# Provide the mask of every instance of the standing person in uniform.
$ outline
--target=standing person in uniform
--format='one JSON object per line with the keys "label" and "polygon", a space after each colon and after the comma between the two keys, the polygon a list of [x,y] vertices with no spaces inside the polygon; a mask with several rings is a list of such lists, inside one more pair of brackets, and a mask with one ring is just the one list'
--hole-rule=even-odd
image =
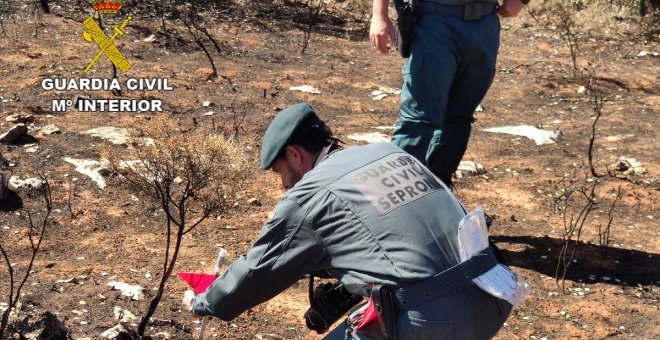
{"label": "standing person in uniform", "polygon": [[[456,170],[467,147],[475,110],[487,92],[494,76],[499,45],[500,22],[496,13],[504,17],[516,16],[528,0],[505,0],[499,8],[496,0],[413,0],[413,13],[416,17],[411,44],[411,54],[403,69],[403,81],[400,106],[400,116],[393,131],[392,142],[424,163],[437,176],[451,187],[451,176]],[[370,30],[370,41],[383,55],[388,53],[388,41],[396,42],[395,30],[388,16],[388,0],[373,0],[373,13]]]}
{"label": "standing person in uniform", "polygon": [[278,113],[265,132],[261,152],[262,169],[271,169],[280,175],[283,188],[289,190],[275,208],[274,215],[263,227],[257,239],[247,253],[239,258],[202,295],[184,297],[183,304],[197,315],[210,315],[230,321],[248,309],[275,296],[308,274],[323,272],[338,280],[349,293],[373,299],[389,316],[372,318],[374,310],[367,307],[354,311],[343,324],[329,335],[326,339],[439,339],[443,338],[484,339],[495,335],[509,315],[512,305],[503,300],[496,298],[477,287],[471,280],[496,267],[496,260],[488,248],[464,262],[460,261],[457,231],[459,222],[465,215],[463,208],[450,191],[416,159],[390,143],[380,143],[342,149],[330,131],[308,104],[300,103],[289,107]]}

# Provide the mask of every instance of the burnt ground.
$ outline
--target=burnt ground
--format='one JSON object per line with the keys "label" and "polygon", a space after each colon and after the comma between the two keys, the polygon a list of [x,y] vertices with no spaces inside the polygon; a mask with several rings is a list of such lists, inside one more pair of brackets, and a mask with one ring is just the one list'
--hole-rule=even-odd
{"label": "burnt ground", "polygon": [[[167,78],[173,91],[123,91],[119,97],[108,91],[44,91],[40,81],[46,77],[77,78],[98,49],[81,37],[83,19],[92,12],[79,2],[66,1],[51,5],[51,14],[40,14],[31,2],[19,1],[3,9],[0,37],[0,114],[4,117],[21,112],[35,118],[28,126],[29,138],[1,146],[5,174],[33,178],[38,170],[48,178],[53,192],[54,210],[32,273],[22,292],[19,320],[34,320],[48,310],[64,323],[72,338],[95,338],[119,322],[113,317],[115,305],[142,316],[160,278],[164,248],[162,212],[146,198],[132,193],[108,172],[103,172],[108,186],[102,189],[88,177],[75,171],[64,157],[98,160],[101,139],[81,132],[106,125],[135,131],[155,113],[51,112],[51,100],[77,97],[161,99],[165,112],[188,127],[237,134],[252,160],[252,177],[229,213],[210,218],[186,236],[176,270],[212,272],[218,247],[226,247],[233,258],[247,251],[270,211],[282,194],[274,174],[257,171],[260,137],[276,111],[298,101],[309,101],[347,145],[360,144],[347,136],[354,133],[389,132],[375,127],[394,125],[399,98],[395,93],[377,101],[370,94],[381,87],[400,88],[402,60],[394,53],[382,57],[362,37],[370,8],[355,1],[327,4],[315,19],[305,54],[301,54],[312,11],[301,2],[255,2],[249,7],[236,3],[198,3],[197,8],[125,3],[133,20],[115,43],[134,67],[118,78]],[[476,118],[466,159],[482,164],[487,172],[456,179],[456,193],[469,209],[481,205],[495,219],[491,233],[512,267],[526,278],[534,290],[530,299],[514,311],[498,338],[659,338],[660,231],[658,134],[656,130],[660,104],[658,43],[640,34],[634,16],[624,16],[614,8],[591,26],[581,26],[577,63],[581,73],[595,72],[594,83],[604,99],[595,131],[592,159],[599,178],[595,193],[595,205],[585,221],[568,270],[562,291],[556,281],[557,262],[564,242],[565,218],[580,212],[587,202],[576,193],[563,214],[563,199],[574,188],[592,185],[588,153],[591,130],[596,115],[591,95],[578,90],[585,82],[574,75],[570,52],[562,40],[560,30],[541,23],[526,11],[517,18],[502,20],[502,41],[496,78]],[[248,311],[231,322],[209,321],[206,338],[246,339],[269,335],[290,339],[318,338],[306,329],[302,317],[307,307],[307,281],[303,279],[279,296]],[[14,188],[2,204],[0,239],[18,273],[28,264],[29,233],[23,207],[30,209],[37,223],[44,213],[35,191]],[[173,276],[147,333],[153,337],[191,338],[197,335],[200,320],[181,310],[179,301],[187,285]],[[529,138],[483,131],[488,128],[523,124],[561,132],[558,143],[537,145]],[[146,299],[126,300],[106,285],[112,280],[145,286]],[[104,55],[86,76],[112,78],[111,64]],[[8,282],[7,266],[0,266],[0,303],[7,302]],[[620,157],[635,158],[646,169],[634,171],[618,164]],[[208,57],[194,41],[194,32],[213,58],[218,74],[215,78]],[[198,27],[205,27],[217,46],[200,30],[186,28],[191,12]],[[320,89],[320,95],[288,90],[302,84]],[[609,243],[601,246],[598,234],[610,224]],[[54,123],[62,133],[47,135],[38,131]],[[120,23],[106,15],[106,25]],[[4,131],[14,125],[2,119]]]}

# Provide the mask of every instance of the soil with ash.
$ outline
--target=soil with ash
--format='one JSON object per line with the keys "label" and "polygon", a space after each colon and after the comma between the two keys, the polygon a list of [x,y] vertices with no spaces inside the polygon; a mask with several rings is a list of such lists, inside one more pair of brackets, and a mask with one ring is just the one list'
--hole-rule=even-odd
{"label": "soil with ash", "polygon": [[[126,1],[125,8],[134,18],[114,43],[133,66],[118,78],[167,78],[173,91],[124,91],[118,96],[110,91],[42,90],[43,78],[78,78],[99,48],[82,37],[83,21],[92,11],[77,1],[51,2],[51,14],[40,14],[33,1],[22,0],[0,11],[0,112],[2,133],[15,124],[3,119],[13,114],[31,115],[26,138],[1,146],[5,176],[34,177],[39,171],[50,180],[54,207],[45,237],[30,276],[21,293],[21,307],[12,325],[25,331],[38,320],[65,327],[72,338],[94,338],[118,324],[115,308],[143,316],[161,276],[165,244],[162,211],[146,197],[133,194],[107,171],[100,171],[106,188],[79,172],[65,158],[99,160],[101,139],[83,132],[95,127],[118,127],[134,132],[157,114],[171,115],[185,127],[238,135],[252,161],[254,174],[229,213],[211,217],[186,236],[175,271],[212,272],[218,248],[225,247],[233,258],[247,252],[269,212],[283,194],[274,173],[257,171],[261,135],[277,111],[293,103],[307,100],[347,145],[361,144],[348,135],[380,132],[387,138],[397,117],[399,96],[394,92],[377,101],[371,92],[383,88],[400,89],[403,60],[394,53],[380,56],[363,36],[370,8],[350,2],[329,2],[313,21],[314,11],[302,2],[256,1],[252,4],[196,2],[196,7],[167,4],[164,11],[155,4]],[[564,244],[565,226],[573,225],[588,201],[576,191],[564,210],[563,198],[575,188],[589,190],[594,183],[589,170],[589,144],[596,113],[590,92],[579,89],[587,84],[574,76],[571,56],[558,30],[542,27],[526,11],[517,18],[502,20],[502,42],[495,80],[477,115],[465,160],[483,164],[486,172],[456,179],[456,194],[470,210],[481,205],[494,220],[491,233],[510,265],[528,281],[533,290],[530,300],[515,309],[497,338],[660,338],[659,302],[660,294],[660,214],[659,155],[660,60],[658,44],[629,33],[600,34],[598,29],[582,32],[576,65],[582,70],[597,70],[592,82],[603,95],[603,105],[595,129],[592,158],[598,178],[592,206],[577,241]],[[209,320],[205,338],[246,339],[304,339],[321,337],[306,329],[303,315],[308,306],[306,279],[230,322]],[[13,188],[1,205],[0,240],[17,275],[28,265],[30,244],[26,207],[37,227],[45,213],[35,190]],[[193,338],[199,333],[200,319],[181,309],[180,301],[187,284],[173,276],[146,333],[155,338]],[[79,96],[112,99],[161,99],[165,113],[56,112],[50,112],[53,99],[75,100]],[[527,137],[484,131],[489,128],[523,124],[561,133],[556,143],[538,145]],[[108,286],[111,280],[144,286],[145,299],[126,299]],[[112,78],[111,62],[103,55],[85,77]],[[0,307],[5,310],[10,283],[7,267],[0,268]],[[556,281],[558,258],[571,263],[562,280]],[[321,94],[289,90],[300,85],[314,86]],[[216,77],[207,56],[194,39],[198,38],[216,65]],[[39,131],[52,123],[61,131],[50,135]],[[633,168],[631,161],[620,162],[621,157],[634,158],[645,169]],[[305,51],[301,53],[309,23],[314,22]],[[104,15],[106,32],[119,23]],[[139,320],[125,320],[128,329]],[[609,229],[609,243],[601,242]],[[192,18],[198,25],[188,28]]]}

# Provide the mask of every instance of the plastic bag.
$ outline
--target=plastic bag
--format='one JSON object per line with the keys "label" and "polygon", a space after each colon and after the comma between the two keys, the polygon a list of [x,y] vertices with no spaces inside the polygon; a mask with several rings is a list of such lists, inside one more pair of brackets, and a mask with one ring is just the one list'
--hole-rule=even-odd
{"label": "plastic bag", "polygon": [[[508,267],[502,264],[498,264],[487,272],[478,277],[473,279],[473,282],[483,290],[498,298],[506,300],[515,306],[521,305],[531,292],[531,288],[523,278],[515,273]],[[460,256],[461,262],[465,261],[488,247],[488,234],[483,209],[478,207],[463,218],[459,223],[458,234],[458,239]]]}

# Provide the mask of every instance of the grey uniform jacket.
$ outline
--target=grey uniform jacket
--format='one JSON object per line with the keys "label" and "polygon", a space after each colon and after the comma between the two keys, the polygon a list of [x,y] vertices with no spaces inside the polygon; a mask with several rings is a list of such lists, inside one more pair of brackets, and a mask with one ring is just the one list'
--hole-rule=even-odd
{"label": "grey uniform jacket", "polygon": [[222,276],[218,278],[208,290],[194,299],[193,306],[194,312],[201,315],[213,315],[224,320],[231,320],[248,309],[275,296],[310,272],[326,270],[343,283],[351,292],[366,296],[368,283],[382,283],[397,287],[403,287],[432,276],[458,263],[457,225],[464,213],[458,201],[427,169],[411,156],[390,143],[379,143],[350,148],[336,152],[309,172],[290,190],[276,207],[274,217],[264,225],[257,240],[249,251],[234,262]]}

